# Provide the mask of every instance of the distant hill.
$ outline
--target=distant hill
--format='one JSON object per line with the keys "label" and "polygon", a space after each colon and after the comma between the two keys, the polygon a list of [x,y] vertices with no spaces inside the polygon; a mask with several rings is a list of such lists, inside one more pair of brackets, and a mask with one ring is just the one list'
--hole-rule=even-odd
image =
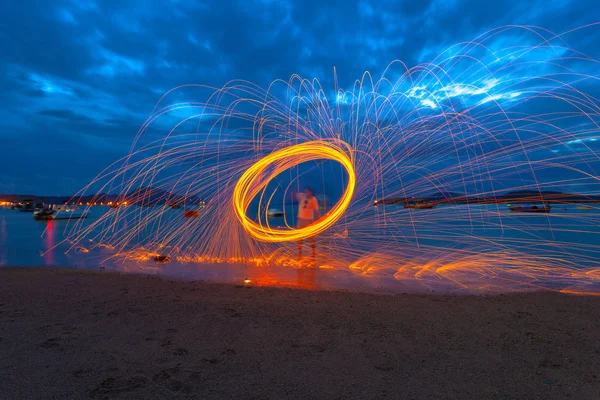
{"label": "distant hill", "polygon": [[[525,190],[521,190],[508,192],[505,196],[516,195],[539,195],[540,191],[536,190],[527,189]],[[541,191],[541,193],[550,195],[551,194],[555,194],[566,195],[568,194],[563,192],[557,191]]]}
{"label": "distant hill", "polygon": [[203,200],[196,195],[190,194],[183,195],[175,194],[159,188],[147,187],[140,187],[129,193],[125,197],[129,204],[135,204],[143,206],[147,206],[162,205],[166,204],[174,206],[189,204],[198,204]]}
{"label": "distant hill", "polygon": [[443,191],[438,191],[440,192],[435,192],[428,195],[424,196],[423,197],[429,200],[441,200],[459,198],[463,197],[466,195],[459,193],[455,192]]}
{"label": "distant hill", "polygon": [[437,204],[486,204],[516,202],[538,202],[561,203],[600,203],[600,196],[569,193],[557,191],[520,190],[491,196],[472,196],[451,192],[439,192],[425,196],[386,198],[377,200],[378,204],[404,204],[414,200],[417,197],[427,202],[433,202]]}

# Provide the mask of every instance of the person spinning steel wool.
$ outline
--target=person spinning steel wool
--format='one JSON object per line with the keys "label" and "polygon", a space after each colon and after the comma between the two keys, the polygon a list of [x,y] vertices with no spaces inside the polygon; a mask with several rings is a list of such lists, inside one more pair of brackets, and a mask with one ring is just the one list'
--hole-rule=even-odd
{"label": "person spinning steel wool", "polygon": [[[313,189],[309,187],[307,187],[304,192],[297,194],[298,204],[298,219],[297,228],[300,229],[307,227],[320,217],[319,210],[319,205]],[[316,240],[314,235],[309,238],[312,248],[312,257],[315,258],[316,254]],[[303,240],[301,238],[298,243],[299,257],[302,257]]]}

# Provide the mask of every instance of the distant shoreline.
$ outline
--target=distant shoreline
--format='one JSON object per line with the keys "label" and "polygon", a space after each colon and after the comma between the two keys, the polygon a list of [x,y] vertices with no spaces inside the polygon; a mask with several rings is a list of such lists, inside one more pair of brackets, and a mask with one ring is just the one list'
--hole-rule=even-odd
{"label": "distant shoreline", "polygon": [[[93,195],[51,196],[8,194],[0,194],[0,201],[17,202],[26,200],[48,204],[62,204],[67,203],[95,206],[126,203],[130,205],[151,206],[163,205],[178,208],[183,205],[192,207],[200,205],[205,206],[210,203],[198,196],[191,194],[183,196],[160,189],[148,187],[149,188],[138,188],[134,192],[125,194],[110,194],[102,193]],[[577,204],[600,203],[600,195],[593,195],[552,191],[520,190],[496,195],[472,195],[449,192],[441,192],[427,195],[403,197],[384,197],[376,199],[377,205],[390,204],[405,204],[417,199],[441,205],[446,204],[503,204],[511,202],[544,202],[562,204]],[[294,201],[286,201],[285,204],[292,204]]]}
{"label": "distant shoreline", "polygon": [[[440,205],[465,204],[505,204],[513,202],[516,203],[540,203],[563,204],[585,204],[600,203],[600,196],[590,195],[574,194],[555,192],[546,192],[523,191],[519,192],[513,192],[501,195],[493,196],[472,196],[466,195],[442,196],[430,196],[418,197],[418,199]],[[384,198],[377,200],[378,205],[389,204],[406,204],[415,200],[415,197],[394,197],[390,198]]]}

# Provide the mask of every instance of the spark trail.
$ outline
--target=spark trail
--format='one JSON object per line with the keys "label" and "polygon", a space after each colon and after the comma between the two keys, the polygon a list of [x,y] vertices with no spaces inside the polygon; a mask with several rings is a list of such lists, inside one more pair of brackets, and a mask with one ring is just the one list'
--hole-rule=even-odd
{"label": "spark trail", "polygon": [[[153,207],[124,207],[112,209],[90,225],[71,223],[69,240],[73,249],[109,248],[117,259],[142,260],[161,253],[181,262],[246,263],[256,265],[302,266],[304,261],[295,259],[296,244],[290,241],[318,232],[318,267],[344,269],[363,275],[388,275],[397,279],[446,284],[476,291],[508,290],[534,286],[576,292],[599,291],[600,215],[598,208],[584,211],[557,203],[548,215],[520,215],[508,212],[506,204],[458,204],[451,199],[467,196],[472,199],[491,199],[512,191],[527,190],[538,194],[549,190],[599,195],[600,143],[597,61],[573,49],[566,41],[566,34],[556,35],[540,28],[511,26],[495,29],[470,42],[451,47],[431,62],[409,68],[399,61],[392,62],[378,81],[367,72],[347,90],[292,76],[288,81],[277,80],[265,89],[246,81],[231,81],[220,89],[191,84],[175,88],[164,95],[138,133],[129,155],[103,172],[81,192],[118,193],[132,205],[160,204]],[[331,215],[304,232],[294,229],[295,215],[287,193],[315,180],[320,195],[335,200],[325,210]],[[432,210],[409,210],[397,205],[372,206],[376,200],[430,196],[434,193],[442,204]],[[182,218],[182,212],[164,205],[177,202],[198,210],[194,218]],[[286,211],[285,219],[274,221],[265,212],[274,205]],[[326,144],[312,153],[285,154],[290,149],[304,149],[312,143]],[[207,206],[198,207],[200,197]]]}

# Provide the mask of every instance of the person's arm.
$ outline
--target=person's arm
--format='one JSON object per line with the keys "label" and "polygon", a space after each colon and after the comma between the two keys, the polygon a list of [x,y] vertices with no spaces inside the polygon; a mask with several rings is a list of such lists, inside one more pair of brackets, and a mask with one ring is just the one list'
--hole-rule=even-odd
{"label": "person's arm", "polygon": [[302,192],[292,191],[290,192],[292,200],[299,201],[300,201],[303,194]]}

